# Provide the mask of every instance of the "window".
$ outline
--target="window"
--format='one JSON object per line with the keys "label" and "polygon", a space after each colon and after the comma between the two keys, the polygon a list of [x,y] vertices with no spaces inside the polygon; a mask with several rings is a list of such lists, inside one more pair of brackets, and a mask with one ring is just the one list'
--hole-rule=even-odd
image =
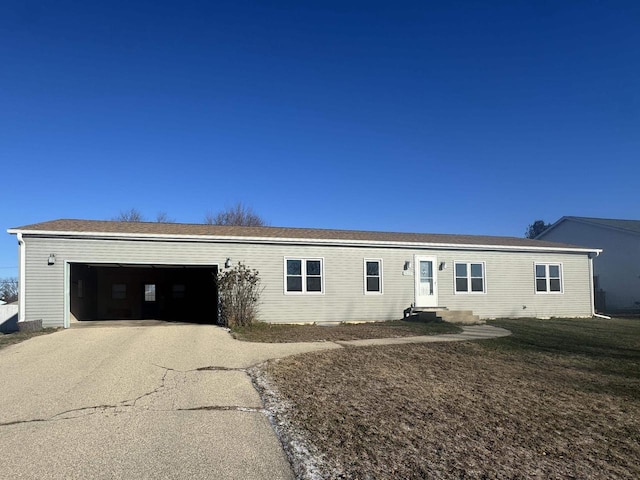
{"label": "window", "polygon": [[126,299],[126,284],[113,284],[112,287],[112,299]]}
{"label": "window", "polygon": [[484,276],[485,272],[484,263],[455,263],[455,293],[485,293],[485,281]]}
{"label": "window", "polygon": [[537,263],[535,266],[535,275],[536,293],[562,293],[562,264],[543,264]]}
{"label": "window", "polygon": [[382,260],[378,259],[365,259],[364,264],[365,295],[374,293],[381,294],[382,292]]}
{"label": "window", "polygon": [[156,300],[156,285],[154,284],[145,284],[144,287],[144,298],[145,302],[155,302]]}
{"label": "window", "polygon": [[296,259],[286,258],[285,263],[286,274],[285,277],[285,293],[300,293],[323,294],[323,259]]}

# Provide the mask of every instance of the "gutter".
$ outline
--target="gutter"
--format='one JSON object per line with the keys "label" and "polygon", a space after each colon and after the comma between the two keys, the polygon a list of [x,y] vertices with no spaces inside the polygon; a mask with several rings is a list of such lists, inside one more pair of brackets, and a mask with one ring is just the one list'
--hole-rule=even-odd
{"label": "gutter", "polygon": [[[610,321],[612,317],[596,313],[595,306],[595,294],[594,287],[595,287],[593,279],[594,278],[593,273],[594,273],[593,266],[593,256],[589,255],[589,261],[590,283],[591,306],[592,310],[592,317],[606,319]],[[599,251],[595,256],[599,256]]]}
{"label": "gutter", "polygon": [[[591,315],[594,316],[596,315],[595,304],[595,294],[594,290],[595,288],[594,276],[593,259],[593,255],[588,255],[589,275],[589,283],[591,310]],[[595,255],[598,256],[598,254]]]}
{"label": "gutter", "polygon": [[137,233],[133,234],[108,232],[83,232],[63,231],[23,230],[9,229],[7,233],[14,234],[20,233],[30,235],[96,239],[137,240],[176,241],[223,243],[231,243],[288,244],[299,245],[303,244],[327,246],[335,245],[340,246],[375,247],[420,248],[452,250],[477,250],[516,251],[560,253],[564,252],[601,254],[602,250],[576,247],[548,247],[526,246],[467,244],[407,242],[375,240],[316,239],[308,238],[261,237],[194,235],[146,234]]}

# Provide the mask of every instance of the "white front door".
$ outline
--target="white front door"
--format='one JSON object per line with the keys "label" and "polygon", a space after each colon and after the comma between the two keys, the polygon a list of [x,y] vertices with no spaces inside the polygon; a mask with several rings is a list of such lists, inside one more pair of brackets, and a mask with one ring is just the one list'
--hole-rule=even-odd
{"label": "white front door", "polygon": [[415,307],[437,307],[437,261],[436,257],[426,256],[416,256],[414,264],[415,266]]}

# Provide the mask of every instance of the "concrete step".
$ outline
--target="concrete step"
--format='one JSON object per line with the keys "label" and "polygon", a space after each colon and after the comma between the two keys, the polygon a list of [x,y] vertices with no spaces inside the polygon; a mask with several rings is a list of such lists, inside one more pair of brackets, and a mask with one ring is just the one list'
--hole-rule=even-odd
{"label": "concrete step", "polygon": [[410,317],[416,317],[417,320],[424,321],[435,320],[439,319],[450,323],[468,325],[482,324],[487,323],[483,320],[482,320],[470,310],[449,310],[445,307],[423,308],[412,307],[405,310],[405,318]]}
{"label": "concrete step", "polygon": [[447,322],[457,324],[471,325],[474,324],[483,324],[486,322],[482,320],[470,310],[458,311],[454,311],[449,310],[438,312],[438,317]]}

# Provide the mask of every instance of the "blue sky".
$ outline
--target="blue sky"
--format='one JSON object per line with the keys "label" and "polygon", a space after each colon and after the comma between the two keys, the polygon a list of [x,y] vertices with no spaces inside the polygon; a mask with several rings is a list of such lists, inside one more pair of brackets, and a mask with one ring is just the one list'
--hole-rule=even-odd
{"label": "blue sky", "polygon": [[[206,213],[243,201],[273,225],[397,231],[459,233],[522,236],[528,224],[537,218],[552,222],[565,215],[639,219],[640,148],[640,3],[635,1],[495,1],[388,2],[126,1],[92,2],[0,0],[0,227],[7,228],[58,218],[109,219],[134,206],[152,220],[160,210],[180,222],[202,222]],[[0,234],[0,277],[17,274],[17,250],[15,236]]]}

